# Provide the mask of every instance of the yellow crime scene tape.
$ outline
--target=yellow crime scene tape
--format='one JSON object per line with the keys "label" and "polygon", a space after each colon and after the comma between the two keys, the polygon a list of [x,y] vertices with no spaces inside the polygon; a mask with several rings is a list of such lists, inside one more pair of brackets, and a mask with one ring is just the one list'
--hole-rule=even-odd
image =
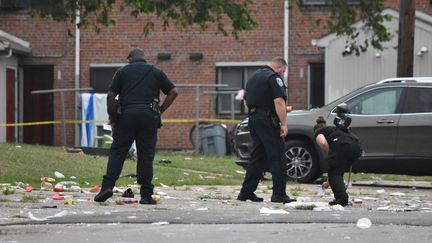
{"label": "yellow crime scene tape", "polygon": [[[204,122],[225,123],[238,123],[242,120],[220,119],[209,119],[201,118],[199,119],[162,119],[163,124],[164,123],[185,123]],[[55,124],[62,124],[62,121],[56,120],[58,121],[47,121],[33,122],[11,123],[0,123],[0,127],[22,126],[46,125]],[[94,123],[95,124],[108,124],[108,120],[65,120],[64,123],[69,124]]]}

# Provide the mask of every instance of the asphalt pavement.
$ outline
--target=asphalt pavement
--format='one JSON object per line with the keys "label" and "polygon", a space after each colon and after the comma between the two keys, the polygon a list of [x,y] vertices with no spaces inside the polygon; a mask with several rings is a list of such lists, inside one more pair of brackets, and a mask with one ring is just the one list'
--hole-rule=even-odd
{"label": "asphalt pavement", "polygon": [[[52,200],[56,193],[48,191],[17,192],[13,194],[0,196],[0,242],[56,242],[60,240],[64,242],[284,242],[288,241],[299,242],[311,241],[326,242],[363,242],[367,239],[372,242],[411,242],[425,242],[432,237],[432,185],[427,182],[399,182],[385,185],[374,182],[356,182],[349,189],[350,205],[346,207],[328,207],[327,202],[332,200],[331,190],[326,190],[324,195],[318,194],[320,185],[310,185],[289,183],[287,190],[289,195],[298,199],[296,203],[285,204],[268,202],[272,192],[267,183],[258,187],[257,195],[265,198],[264,202],[242,202],[235,199],[241,186],[192,186],[170,187],[162,185],[156,187],[155,191],[160,198],[157,205],[142,205],[128,201],[125,204],[120,191],[105,203],[93,202],[94,194],[85,189],[80,192],[63,192],[64,200]],[[30,198],[37,198],[36,202],[21,202]],[[135,199],[139,199],[139,195],[135,195]]]}

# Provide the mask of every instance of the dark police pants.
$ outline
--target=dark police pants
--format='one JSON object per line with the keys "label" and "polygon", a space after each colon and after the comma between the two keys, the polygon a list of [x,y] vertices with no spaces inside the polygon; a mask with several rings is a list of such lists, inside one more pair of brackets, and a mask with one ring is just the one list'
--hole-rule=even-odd
{"label": "dark police pants", "polygon": [[286,159],[284,154],[285,144],[284,139],[280,137],[280,129],[272,126],[271,119],[268,115],[260,113],[255,113],[249,116],[248,124],[253,144],[253,149],[250,162],[248,163],[247,170],[241,191],[242,194],[249,195],[253,193],[256,189],[263,172],[264,172],[268,165],[272,175],[273,187],[273,194],[276,195],[282,196],[286,195]]}
{"label": "dark police pants", "polygon": [[328,175],[329,183],[335,198],[338,201],[348,201],[348,194],[346,193],[346,189],[343,177],[346,170],[360,157],[361,153],[361,147],[357,144],[351,144],[343,143],[336,141],[331,144],[328,158],[329,162],[329,168]]}
{"label": "dark police pants", "polygon": [[136,141],[137,153],[137,166],[136,171],[138,184],[141,184],[141,197],[150,197],[153,193],[153,187],[152,183],[153,173],[153,162],[157,138],[158,115],[146,108],[129,108],[123,110],[114,128],[113,141],[110,151],[106,174],[103,178],[102,189],[112,189],[120,175],[128,152],[134,140]]}

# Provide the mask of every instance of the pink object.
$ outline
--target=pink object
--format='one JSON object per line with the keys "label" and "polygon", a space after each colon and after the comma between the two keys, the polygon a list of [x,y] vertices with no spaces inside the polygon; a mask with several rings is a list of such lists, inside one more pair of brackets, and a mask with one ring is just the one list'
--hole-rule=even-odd
{"label": "pink object", "polygon": [[62,186],[55,186],[53,190],[55,192],[63,192],[64,191],[64,187]]}
{"label": "pink object", "polygon": [[53,200],[64,200],[64,196],[61,195],[57,193],[53,196]]}
{"label": "pink object", "polygon": [[26,192],[30,192],[34,189],[30,186],[26,186],[25,188],[24,186],[24,191]]}
{"label": "pink object", "polygon": [[236,97],[235,95],[235,99],[239,101],[242,100],[243,100],[245,94],[245,90],[243,89],[242,89],[238,91]]}

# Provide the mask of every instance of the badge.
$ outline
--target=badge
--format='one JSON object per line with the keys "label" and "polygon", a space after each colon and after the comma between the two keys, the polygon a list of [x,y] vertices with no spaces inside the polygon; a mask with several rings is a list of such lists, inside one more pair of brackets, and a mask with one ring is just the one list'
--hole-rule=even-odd
{"label": "badge", "polygon": [[276,80],[279,86],[282,87],[284,86],[284,84],[281,78],[277,77]]}

